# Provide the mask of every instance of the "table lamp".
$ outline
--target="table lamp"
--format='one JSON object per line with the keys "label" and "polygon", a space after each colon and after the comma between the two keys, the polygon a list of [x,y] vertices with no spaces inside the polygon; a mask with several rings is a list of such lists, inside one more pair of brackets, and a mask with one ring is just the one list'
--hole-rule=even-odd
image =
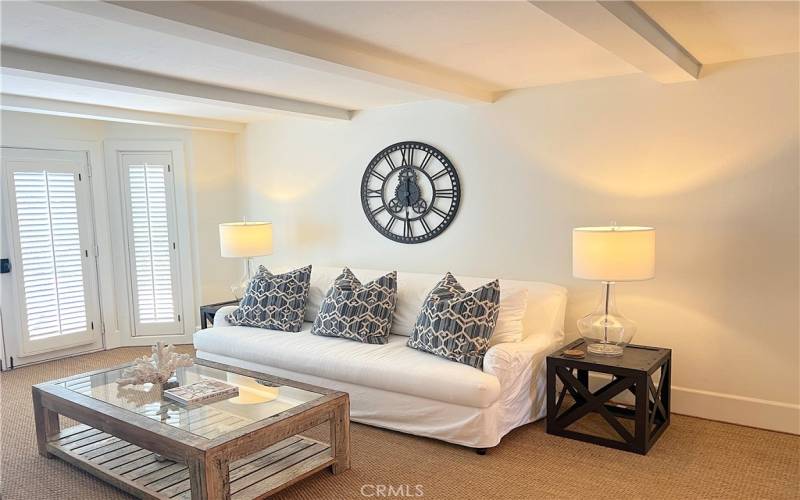
{"label": "table lamp", "polygon": [[272,224],[268,222],[245,222],[224,223],[219,225],[220,247],[222,257],[244,258],[244,274],[240,284],[230,286],[237,299],[241,297],[236,291],[244,291],[253,275],[252,257],[270,255],[272,251]]}
{"label": "table lamp", "polygon": [[595,310],[578,321],[578,328],[587,345],[588,353],[610,356],[620,356],[635,334],[636,324],[631,320],[620,314],[616,307],[614,286],[616,282],[646,280],[654,277],[655,269],[655,229],[650,227],[617,226],[613,225],[606,227],[582,227],[573,229],[573,276],[577,278],[600,281],[603,285],[601,298]]}

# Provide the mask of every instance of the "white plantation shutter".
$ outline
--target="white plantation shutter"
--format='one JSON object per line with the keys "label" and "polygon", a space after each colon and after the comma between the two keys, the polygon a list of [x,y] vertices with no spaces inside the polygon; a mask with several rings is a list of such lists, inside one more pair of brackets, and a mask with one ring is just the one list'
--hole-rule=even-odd
{"label": "white plantation shutter", "polygon": [[76,152],[33,150],[4,150],[3,166],[11,199],[11,237],[14,247],[12,270],[16,284],[14,293],[20,306],[19,314],[21,330],[19,346],[23,354],[33,354],[97,341],[100,334],[96,276],[94,267],[93,234],[91,214],[91,193],[88,184],[85,154]]}
{"label": "white plantation shutter", "polygon": [[23,274],[23,294],[25,302],[29,338],[33,340],[45,337],[87,331],[87,317],[77,203],[74,173],[17,171],[13,173]]}
{"label": "white plantation shutter", "polygon": [[179,304],[180,300],[176,241],[175,212],[170,155],[162,153],[122,153],[120,163],[123,167],[126,187],[128,214],[128,240],[135,335],[166,335],[183,333]]}
{"label": "white plantation shutter", "polygon": [[165,166],[136,165],[129,168],[131,207],[131,222],[133,234],[134,258],[137,287],[136,291],[139,314],[140,323],[173,322],[175,314],[172,292],[171,257],[167,209],[165,177],[166,171]]}

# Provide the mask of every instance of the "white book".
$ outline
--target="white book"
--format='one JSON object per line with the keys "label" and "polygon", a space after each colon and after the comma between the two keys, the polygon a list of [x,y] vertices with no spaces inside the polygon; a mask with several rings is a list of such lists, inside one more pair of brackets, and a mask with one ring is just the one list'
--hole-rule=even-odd
{"label": "white book", "polygon": [[232,397],[237,396],[239,392],[238,387],[215,379],[203,379],[203,380],[186,385],[170,389],[164,391],[164,396],[168,398],[183,404],[190,404],[220,399],[226,399]]}

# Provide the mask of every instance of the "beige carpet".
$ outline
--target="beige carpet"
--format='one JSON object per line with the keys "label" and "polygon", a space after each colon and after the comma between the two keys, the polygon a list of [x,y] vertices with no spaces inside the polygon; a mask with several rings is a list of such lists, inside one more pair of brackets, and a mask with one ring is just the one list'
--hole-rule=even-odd
{"label": "beige carpet", "polygon": [[[547,435],[541,422],[514,431],[484,457],[468,449],[431,440],[355,424],[352,428],[352,469],[336,477],[326,471],[283,491],[280,498],[315,499],[343,499],[366,498],[362,492],[375,498],[375,485],[391,486],[407,495],[422,493],[428,499],[513,498],[680,498],[767,499],[800,498],[800,437],[680,416],[674,416],[672,425],[646,457]],[[28,499],[114,499],[130,497],[59,460],[41,458],[36,452],[30,392],[31,384],[122,363],[144,353],[145,349],[125,348],[16,369],[0,376],[2,455],[2,498],[7,500]]]}

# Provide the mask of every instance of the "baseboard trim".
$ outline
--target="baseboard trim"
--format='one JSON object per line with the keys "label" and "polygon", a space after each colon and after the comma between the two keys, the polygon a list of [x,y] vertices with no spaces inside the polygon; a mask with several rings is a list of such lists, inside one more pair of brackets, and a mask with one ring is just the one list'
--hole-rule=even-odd
{"label": "baseboard trim", "polygon": [[782,432],[794,434],[800,434],[800,405],[701,390],[672,386],[672,411],[681,414]]}
{"label": "baseboard trim", "polygon": [[[672,386],[671,396],[672,408],[673,413],[786,433],[800,435],[800,405],[689,388],[677,386]],[[589,379],[593,389],[606,383],[611,377],[593,373]],[[631,398],[627,395],[621,398],[628,403]]]}

